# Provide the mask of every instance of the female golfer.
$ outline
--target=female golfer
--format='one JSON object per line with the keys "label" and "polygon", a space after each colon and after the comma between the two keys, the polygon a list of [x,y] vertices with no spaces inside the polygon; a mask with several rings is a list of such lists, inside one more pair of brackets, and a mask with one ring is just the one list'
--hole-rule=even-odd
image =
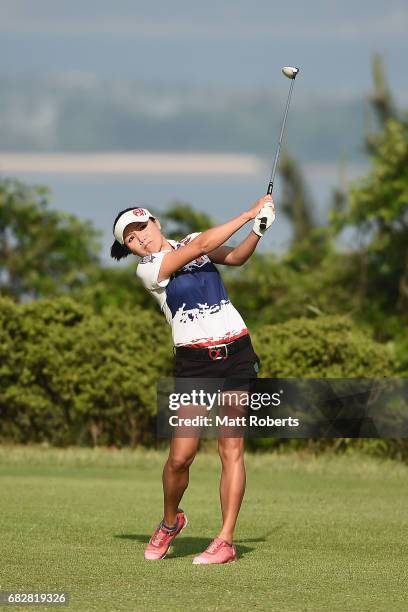
{"label": "female golfer", "polygon": [[[162,233],[159,221],[145,208],[131,208],[121,212],[115,220],[113,230],[115,240],[111,249],[111,256],[118,260],[131,254],[141,257],[136,273],[147,289],[158,302],[172,329],[175,356],[174,377],[224,378],[229,377],[254,378],[258,370],[259,361],[253,349],[246,325],[238,312],[230,302],[219,273],[213,263],[236,266],[244,264],[254,251],[263,233],[260,228],[262,218],[267,229],[275,219],[272,197],[268,195],[258,200],[250,209],[225,223],[200,233],[189,235],[179,242],[166,239]],[[206,550],[194,559],[195,564],[225,563],[236,560],[236,551],[233,545],[233,535],[245,488],[244,437],[219,437],[218,445],[222,466],[220,485],[220,496],[222,516],[222,528]],[[197,452],[199,441],[198,437],[173,437],[168,458],[163,471],[164,509],[163,519],[155,530],[145,550],[145,559],[156,560],[164,558],[172,541],[187,524],[187,516],[178,506],[189,482],[189,469]],[[225,242],[251,219],[255,222],[248,236],[236,247],[225,246]]]}

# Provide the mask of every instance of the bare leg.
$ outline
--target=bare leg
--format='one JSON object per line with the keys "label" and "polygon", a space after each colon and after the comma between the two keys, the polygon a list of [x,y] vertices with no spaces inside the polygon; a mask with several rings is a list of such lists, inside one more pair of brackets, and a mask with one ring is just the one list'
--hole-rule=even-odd
{"label": "bare leg", "polygon": [[199,443],[199,438],[188,438],[174,437],[171,442],[169,456],[163,470],[164,511],[164,515],[163,519],[166,525],[170,527],[176,524],[176,515],[178,506],[188,485],[189,479],[189,468],[195,457]]}
{"label": "bare leg", "polygon": [[220,497],[223,521],[223,526],[218,536],[231,544],[238,515],[245,490],[246,476],[244,458],[244,440],[241,436],[240,438],[219,438],[218,444],[219,452],[222,463],[222,470],[220,484]]}

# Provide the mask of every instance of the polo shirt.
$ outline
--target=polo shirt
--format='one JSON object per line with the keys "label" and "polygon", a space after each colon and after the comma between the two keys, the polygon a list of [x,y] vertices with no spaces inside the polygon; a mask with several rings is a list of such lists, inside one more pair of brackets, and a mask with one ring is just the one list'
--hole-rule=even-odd
{"label": "polo shirt", "polygon": [[[241,316],[229,299],[219,272],[209,257],[204,255],[187,264],[169,277],[159,282],[158,277],[163,258],[170,250],[165,250],[142,258],[135,272],[146,288],[158,302],[162,311],[171,327],[174,345],[196,348],[207,347],[233,341],[249,332]],[[182,248],[200,234],[198,233],[188,234],[182,241],[167,240],[174,249]]]}

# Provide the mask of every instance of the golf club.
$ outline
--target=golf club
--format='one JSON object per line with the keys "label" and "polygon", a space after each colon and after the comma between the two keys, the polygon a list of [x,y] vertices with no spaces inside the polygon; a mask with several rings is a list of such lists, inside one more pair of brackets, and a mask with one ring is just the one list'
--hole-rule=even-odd
{"label": "golf club", "polygon": [[[267,190],[267,194],[272,194],[275,175],[279,157],[287,116],[291,98],[295,79],[300,69],[296,67],[282,67],[282,72],[287,78],[291,79],[291,83],[281,128],[280,135],[276,152],[271,174]],[[260,228],[262,231],[266,229],[266,218],[262,218],[260,224]]]}

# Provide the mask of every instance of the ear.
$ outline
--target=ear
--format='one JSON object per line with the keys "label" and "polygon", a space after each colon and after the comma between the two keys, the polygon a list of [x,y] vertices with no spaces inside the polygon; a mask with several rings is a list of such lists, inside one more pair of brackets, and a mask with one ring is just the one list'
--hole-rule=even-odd
{"label": "ear", "polygon": [[161,230],[161,226],[160,221],[156,218],[154,218],[153,221],[158,228],[160,230]]}

